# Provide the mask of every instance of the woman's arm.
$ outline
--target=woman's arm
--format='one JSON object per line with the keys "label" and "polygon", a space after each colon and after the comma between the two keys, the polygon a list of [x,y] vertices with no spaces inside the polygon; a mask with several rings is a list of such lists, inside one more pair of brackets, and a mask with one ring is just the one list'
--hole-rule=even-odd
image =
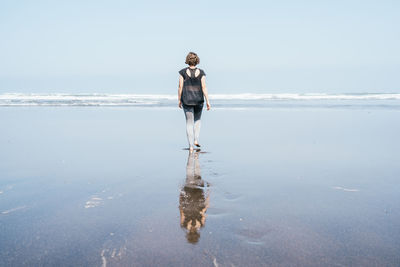
{"label": "woman's arm", "polygon": [[179,108],[182,108],[181,98],[183,85],[183,78],[180,74],[179,80],[178,91],[178,104]]}
{"label": "woman's arm", "polygon": [[210,110],[211,108],[211,106],[209,100],[208,93],[205,80],[205,76],[204,75],[201,79],[202,90],[206,100],[207,110]]}

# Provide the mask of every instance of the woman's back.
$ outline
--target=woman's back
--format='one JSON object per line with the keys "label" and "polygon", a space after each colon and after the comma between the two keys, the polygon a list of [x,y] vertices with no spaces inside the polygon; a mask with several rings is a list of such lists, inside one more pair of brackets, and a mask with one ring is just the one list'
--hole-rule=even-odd
{"label": "woman's back", "polygon": [[194,68],[187,67],[179,71],[179,74],[183,77],[184,81],[183,85],[182,92],[181,100],[184,105],[200,105],[204,103],[204,97],[201,80],[205,74],[202,69]]}

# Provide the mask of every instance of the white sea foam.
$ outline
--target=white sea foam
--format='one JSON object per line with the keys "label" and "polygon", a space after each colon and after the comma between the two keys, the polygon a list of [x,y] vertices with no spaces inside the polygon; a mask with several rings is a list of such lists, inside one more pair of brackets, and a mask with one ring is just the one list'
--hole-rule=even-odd
{"label": "white sea foam", "polygon": [[[0,106],[144,106],[157,107],[176,106],[177,96],[174,94],[34,94],[12,93],[0,94]],[[317,101],[323,106],[330,101],[338,101],[341,103],[348,103],[348,101],[375,102],[379,105],[384,101],[390,101],[391,105],[400,105],[400,93],[372,93],[350,94],[325,94],[321,93],[309,94],[284,93],[278,94],[261,94],[243,93],[241,94],[211,94],[210,99],[221,107],[227,106],[231,107],[237,105],[244,106],[256,102],[260,104],[293,101],[297,103],[309,103]]]}
{"label": "white sea foam", "polygon": [[363,94],[293,94],[284,93],[278,94],[254,94],[247,93],[243,94],[220,94],[210,95],[210,99],[231,100],[400,100],[400,94],[393,93],[391,94],[371,94],[367,93]]}

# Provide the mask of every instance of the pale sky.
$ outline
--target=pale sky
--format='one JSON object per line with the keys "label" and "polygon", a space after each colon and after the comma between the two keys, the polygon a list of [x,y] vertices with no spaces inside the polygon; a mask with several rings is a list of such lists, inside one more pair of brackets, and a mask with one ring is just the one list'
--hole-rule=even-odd
{"label": "pale sky", "polygon": [[183,68],[186,54],[190,51],[197,52],[202,60],[199,66],[206,71],[209,93],[246,93],[327,92],[331,93],[372,92],[400,92],[400,1],[395,0],[300,1],[144,1],[80,1],[0,0],[0,93],[11,92],[62,93],[176,93],[179,69]]}

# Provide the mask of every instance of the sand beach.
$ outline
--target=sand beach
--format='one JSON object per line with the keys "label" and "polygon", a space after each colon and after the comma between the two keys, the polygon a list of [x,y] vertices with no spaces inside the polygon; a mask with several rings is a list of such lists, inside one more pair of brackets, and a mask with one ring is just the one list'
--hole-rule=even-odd
{"label": "sand beach", "polygon": [[246,109],[218,108],[204,113],[201,136],[202,150],[191,155],[186,149],[183,112],[176,108],[116,107],[2,107],[0,111],[1,121],[0,146],[0,249],[1,266],[329,266],[398,266],[400,259],[399,196],[400,118],[398,109],[360,108],[260,108]]}

